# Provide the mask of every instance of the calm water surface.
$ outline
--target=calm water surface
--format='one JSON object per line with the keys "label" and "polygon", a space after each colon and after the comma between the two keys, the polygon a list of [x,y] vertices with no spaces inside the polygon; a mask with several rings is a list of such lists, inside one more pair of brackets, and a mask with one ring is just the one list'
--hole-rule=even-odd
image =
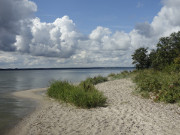
{"label": "calm water surface", "polygon": [[41,88],[48,87],[51,80],[67,80],[74,83],[75,82],[79,82],[86,79],[88,77],[93,77],[99,75],[106,76],[111,73],[119,73],[125,70],[132,70],[135,68],[116,68],[114,69],[75,69],[53,70],[18,70],[4,71],[0,71],[0,134],[4,134],[4,133],[15,125],[20,120],[29,113],[35,108],[35,104],[34,101],[13,97],[9,94],[16,91],[18,91],[32,89],[37,88]]}

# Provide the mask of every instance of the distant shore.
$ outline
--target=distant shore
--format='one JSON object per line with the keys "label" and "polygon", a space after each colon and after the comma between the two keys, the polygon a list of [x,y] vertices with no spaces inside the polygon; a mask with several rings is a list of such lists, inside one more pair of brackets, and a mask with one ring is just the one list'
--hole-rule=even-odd
{"label": "distant shore", "polygon": [[52,134],[57,135],[61,134],[86,135],[96,134],[99,135],[105,135],[109,134],[113,135],[122,134],[136,134],[138,135],[143,134],[150,135],[154,134],[163,135],[168,134],[175,135],[180,133],[180,107],[176,105],[160,103],[155,103],[149,99],[143,99],[139,97],[132,94],[132,92],[135,86],[130,79],[122,79],[118,80],[110,81],[96,85],[97,89],[104,92],[108,99],[108,106],[99,108],[89,109],[81,109],[64,103],[60,103],[54,100],[50,99],[43,94],[36,94],[45,92],[47,88],[29,90],[25,91],[16,92],[12,95],[23,98],[30,98],[37,101],[39,104],[35,112],[25,118],[15,128],[10,131],[9,135],[27,135]]}
{"label": "distant shore", "polygon": [[2,69],[2,71],[17,70],[70,70],[73,69],[71,70],[82,69],[120,69],[120,68],[124,69],[125,68],[131,70],[135,69],[135,67],[66,67],[64,68],[0,68],[0,72]]}

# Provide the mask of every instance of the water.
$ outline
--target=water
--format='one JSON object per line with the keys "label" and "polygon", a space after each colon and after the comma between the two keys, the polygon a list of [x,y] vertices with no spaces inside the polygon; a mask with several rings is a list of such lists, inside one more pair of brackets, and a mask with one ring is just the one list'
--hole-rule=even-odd
{"label": "water", "polygon": [[48,87],[50,83],[50,81],[55,80],[67,80],[74,83],[79,82],[86,79],[88,77],[93,77],[99,75],[106,76],[111,73],[119,73],[125,70],[132,70],[135,68],[103,68],[101,69],[74,69],[52,70],[16,70],[0,71],[0,134],[3,134],[8,130],[14,126],[20,120],[29,113],[35,108],[35,104],[34,101],[13,97],[9,94],[16,91],[18,91],[32,89],[37,88],[41,88]]}

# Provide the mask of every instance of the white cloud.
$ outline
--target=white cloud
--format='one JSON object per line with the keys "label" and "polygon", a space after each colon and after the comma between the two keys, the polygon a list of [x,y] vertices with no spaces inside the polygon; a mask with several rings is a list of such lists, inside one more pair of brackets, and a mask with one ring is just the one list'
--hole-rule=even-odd
{"label": "white cloud", "polygon": [[115,33],[110,37],[109,35],[109,37],[105,37],[103,40],[104,46],[103,48],[107,50],[128,50],[128,49],[130,46],[130,38],[128,34],[123,32],[124,31],[118,32],[118,31]]}
{"label": "white cloud", "polygon": [[[32,21],[31,25],[28,29],[29,31],[27,31],[21,35],[17,35],[16,40],[18,41],[15,43],[15,47],[16,45],[18,51],[24,53],[28,53],[34,56],[56,57],[64,58],[68,58],[73,55],[75,50],[76,50],[77,44],[78,39],[81,38],[81,34],[77,32],[76,28],[75,30],[75,25],[72,20],[70,20],[68,16],[65,16],[61,18],[57,18],[53,23],[49,23],[41,22],[39,18],[32,19]],[[26,39],[30,39],[31,40],[26,40]],[[30,32],[30,34],[26,34],[29,33]]]}
{"label": "white cloud", "polygon": [[179,9],[180,1],[178,0],[163,0],[164,5],[161,9],[159,13],[154,17],[152,22],[151,23],[145,22],[146,23],[137,24],[134,30],[133,30],[129,33],[131,37],[131,46],[137,49],[139,47],[144,47],[155,48],[156,44],[158,41],[160,37],[169,36],[171,33],[176,32],[180,30],[180,7]]}
{"label": "white cloud", "polygon": [[[113,33],[109,28],[99,26],[95,29],[87,36],[77,30],[75,23],[67,16],[63,16],[62,18],[58,18],[52,23],[41,22],[39,18],[31,18],[33,14],[37,9],[36,4],[27,0],[7,0],[8,1],[2,0],[4,1],[0,1],[0,6],[2,3],[8,4],[12,7],[17,11],[17,19],[14,13],[9,11],[11,13],[9,18],[3,17],[6,15],[2,13],[2,9],[0,7],[0,15],[3,16],[0,20],[0,50],[5,51],[14,51],[18,53],[10,55],[16,57],[12,61],[6,57],[13,58],[8,55],[0,54],[0,58],[5,59],[10,62],[14,62],[19,63],[14,65],[26,67],[26,66],[37,67],[42,66],[47,67],[52,66],[56,67],[79,66],[131,66],[131,56],[134,50],[140,47],[149,47],[150,49],[155,48],[156,44],[161,36],[168,36],[170,33],[180,31],[180,7],[179,9],[180,1],[178,0],[163,0],[163,6],[157,15],[153,19],[151,23],[147,22],[140,23],[136,25],[134,29],[128,33],[121,31],[117,31]],[[10,25],[12,21],[14,25],[6,27],[2,21],[6,21]],[[22,2],[21,4],[17,5],[18,2]],[[15,31],[18,27],[18,33]],[[2,59],[0,64],[2,65]],[[4,8],[3,11],[6,11]],[[23,55],[23,58],[20,56]]]}
{"label": "white cloud", "polygon": [[167,0],[163,2],[166,4],[161,8],[161,9],[157,16],[155,16],[151,24],[151,26],[152,26],[154,30],[156,35],[161,36],[166,36],[173,32],[178,32],[176,31],[180,30],[180,8],[179,10],[180,1],[178,0]]}
{"label": "white cloud", "polygon": [[94,30],[93,30],[89,36],[89,38],[93,40],[100,41],[104,38],[108,36],[112,33],[110,30],[110,29],[99,26]]}
{"label": "white cloud", "polygon": [[0,0],[0,50],[7,51],[15,51],[16,49],[14,45],[14,42],[16,42],[16,35],[19,35],[22,25],[22,21],[25,21],[31,18],[32,17],[34,12],[36,12],[37,8],[36,4],[30,1],[26,0]]}

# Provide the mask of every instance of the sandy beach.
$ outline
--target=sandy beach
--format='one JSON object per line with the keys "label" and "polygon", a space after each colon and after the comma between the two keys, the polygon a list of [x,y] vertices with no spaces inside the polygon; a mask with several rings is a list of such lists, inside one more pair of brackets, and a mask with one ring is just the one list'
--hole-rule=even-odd
{"label": "sandy beach", "polygon": [[135,86],[130,79],[122,79],[118,80],[110,81],[96,85],[97,89],[104,92],[108,99],[108,107],[103,107],[91,109],[81,109],[71,105],[63,103],[60,103],[54,100],[50,99],[44,95],[36,93],[47,90],[44,88],[18,92],[14,93],[15,96],[26,98],[32,98],[39,103],[35,112],[28,116],[15,127],[9,134],[12,135],[180,135],[180,108],[177,104],[172,104],[156,103],[149,99],[144,99],[138,96],[133,95],[132,92]]}

